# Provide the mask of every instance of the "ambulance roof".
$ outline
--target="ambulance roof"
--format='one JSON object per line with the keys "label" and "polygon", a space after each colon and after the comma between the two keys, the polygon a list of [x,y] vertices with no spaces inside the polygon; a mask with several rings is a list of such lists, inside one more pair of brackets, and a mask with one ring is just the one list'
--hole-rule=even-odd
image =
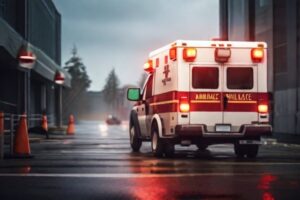
{"label": "ambulance roof", "polygon": [[176,40],[176,41],[156,50],[152,51],[149,55],[149,57],[152,57],[160,53],[170,49],[170,48],[175,46],[177,47],[181,47],[185,46],[190,47],[205,47],[214,48],[216,47],[211,45],[216,44],[214,45],[219,46],[219,44],[223,44],[226,48],[229,43],[231,49],[232,48],[255,48],[259,46],[257,45],[263,45],[264,48],[267,48],[267,46],[266,42],[262,42],[260,41],[256,42],[238,41],[211,41],[191,40]]}

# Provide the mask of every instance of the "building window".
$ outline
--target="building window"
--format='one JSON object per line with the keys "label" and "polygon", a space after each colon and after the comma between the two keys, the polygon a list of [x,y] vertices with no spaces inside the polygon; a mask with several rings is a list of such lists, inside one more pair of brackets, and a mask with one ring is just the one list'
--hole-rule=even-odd
{"label": "building window", "polygon": [[276,74],[278,73],[282,73],[287,72],[287,63],[286,46],[287,48],[286,44],[275,48],[274,49],[274,70]]}
{"label": "building window", "polygon": [[3,17],[5,8],[5,0],[0,0],[0,17]]}
{"label": "building window", "polygon": [[277,1],[274,1],[274,41],[274,47],[278,46],[279,45],[285,44],[286,42],[287,37],[286,36],[286,14],[286,1],[279,0],[275,0]]}
{"label": "building window", "polygon": [[286,26],[287,22],[286,13],[286,1],[279,0],[275,0],[274,2],[273,0],[274,8],[274,15],[273,13],[274,19],[273,21],[274,25],[274,70],[275,74],[287,72],[287,36],[286,32],[287,28]]}
{"label": "building window", "polygon": [[297,55],[298,70],[300,70],[300,1],[297,1],[297,15],[298,13],[297,22],[297,49],[298,57]]}

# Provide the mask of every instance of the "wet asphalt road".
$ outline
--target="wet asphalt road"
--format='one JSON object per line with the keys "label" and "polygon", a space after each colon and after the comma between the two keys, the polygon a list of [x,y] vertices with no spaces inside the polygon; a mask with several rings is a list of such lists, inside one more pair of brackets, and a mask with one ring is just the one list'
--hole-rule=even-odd
{"label": "wet asphalt road", "polygon": [[140,153],[131,153],[128,137],[128,128],[126,123],[120,126],[107,126],[103,123],[91,122],[83,122],[76,126],[77,132],[75,136],[52,135],[50,140],[35,140],[31,144],[33,159],[7,159],[0,162],[0,200],[13,199],[35,199],[39,200],[52,199],[144,199],[152,200],[179,199],[203,199],[207,200],[232,199],[260,199],[264,200],[287,199],[300,199],[300,146],[279,144],[262,146],[258,158],[253,160],[241,159],[236,159],[231,145],[224,145],[210,146],[206,152],[197,151],[196,147],[176,147],[176,154],[174,159],[157,159],[151,156],[150,143],[144,143]]}

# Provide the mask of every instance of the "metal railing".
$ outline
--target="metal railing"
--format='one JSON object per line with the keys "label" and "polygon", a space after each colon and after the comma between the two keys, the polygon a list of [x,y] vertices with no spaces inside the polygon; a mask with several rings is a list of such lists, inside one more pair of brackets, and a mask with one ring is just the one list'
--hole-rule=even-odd
{"label": "metal railing", "polygon": [[[0,132],[0,159],[3,159],[4,155],[5,147],[8,143],[9,149],[9,154],[11,157],[14,153],[14,139],[20,120],[22,116],[27,116],[25,115],[21,115],[6,113],[4,113],[3,119],[0,119],[3,123],[3,130],[4,128],[2,135]],[[27,121],[28,125],[30,122],[37,121],[41,122],[38,124],[41,124],[43,114],[32,114],[28,116],[27,117]],[[8,138],[6,136],[10,137],[9,138],[8,141],[4,139]]]}

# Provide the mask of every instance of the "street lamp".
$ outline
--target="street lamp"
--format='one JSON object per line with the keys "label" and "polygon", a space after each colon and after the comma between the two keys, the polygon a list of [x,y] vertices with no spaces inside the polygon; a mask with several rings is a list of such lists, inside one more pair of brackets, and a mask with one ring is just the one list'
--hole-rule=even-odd
{"label": "street lamp", "polygon": [[65,80],[65,76],[63,72],[59,71],[56,71],[54,79],[54,82],[58,85],[57,102],[57,110],[56,123],[57,127],[62,127],[62,85],[63,85]]}
{"label": "street lamp", "polygon": [[24,69],[24,103],[23,112],[27,114],[29,114],[30,110],[30,84],[31,68],[32,70],[34,66],[36,61],[36,57],[35,55],[29,46],[30,45],[26,42],[25,44],[20,47],[17,59],[18,59],[19,63],[19,66]]}
{"label": "street lamp", "polygon": [[64,73],[60,72],[61,71],[56,71],[55,78],[54,80],[56,84],[60,85],[64,84],[65,78],[65,77]]}
{"label": "street lamp", "polygon": [[29,45],[27,44],[23,45],[22,45],[19,51],[18,58],[19,62],[19,66],[25,69],[31,70],[34,66],[36,60],[36,56],[35,55],[29,47]]}

